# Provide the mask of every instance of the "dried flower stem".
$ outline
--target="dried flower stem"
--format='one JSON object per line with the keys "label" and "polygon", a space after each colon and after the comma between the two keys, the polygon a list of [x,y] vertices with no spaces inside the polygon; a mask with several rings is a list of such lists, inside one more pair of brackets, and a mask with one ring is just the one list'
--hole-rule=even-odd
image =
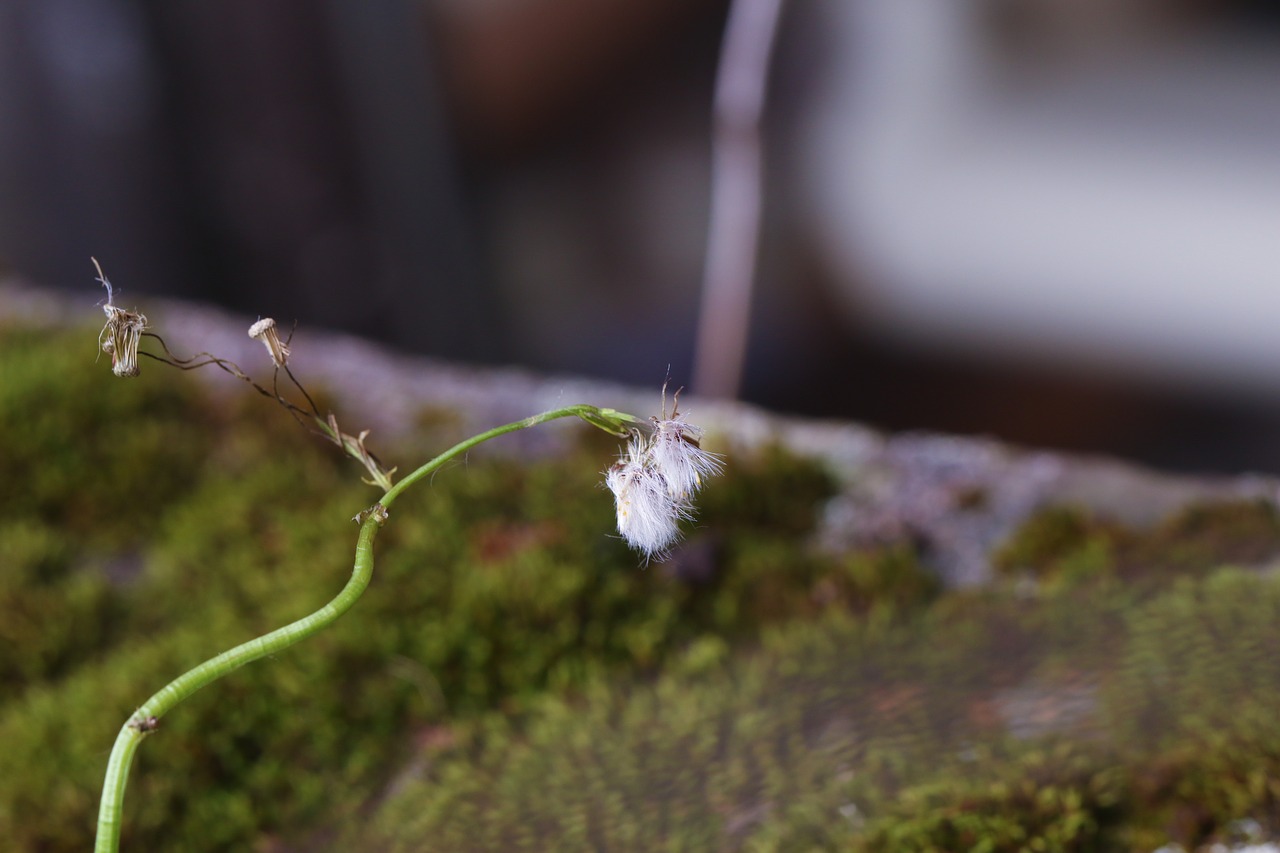
{"label": "dried flower stem", "polygon": [[[316,426],[313,432],[333,443],[364,466],[370,477],[366,482],[386,490],[390,489],[395,468],[386,469],[374,454],[366,448],[364,441],[370,430],[364,430],[355,437],[340,430],[334,413],[322,414],[310,394],[292,372],[288,365],[283,363],[274,366],[272,389],[267,389],[256,381],[235,363],[207,352],[201,352],[185,359],[175,355],[161,336],[145,331],[144,336],[157,340],[164,352],[164,357],[146,352],[140,353],[165,364],[184,370],[192,370],[212,365],[249,384],[260,394],[277,402],[305,428],[307,418]],[[307,402],[307,409],[299,406],[282,395],[279,390],[278,378],[281,370]],[[287,355],[287,341],[281,342]]]}

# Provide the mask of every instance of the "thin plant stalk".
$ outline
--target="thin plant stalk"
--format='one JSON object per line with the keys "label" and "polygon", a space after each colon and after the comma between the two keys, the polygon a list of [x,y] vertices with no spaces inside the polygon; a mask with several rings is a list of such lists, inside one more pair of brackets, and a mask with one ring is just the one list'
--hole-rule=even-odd
{"label": "thin plant stalk", "polygon": [[389,506],[406,488],[439,468],[443,463],[477,445],[496,437],[561,418],[575,416],[614,435],[623,436],[627,434],[626,425],[644,423],[640,418],[610,409],[604,409],[589,405],[574,405],[531,416],[523,420],[496,427],[460,442],[406,476],[386,492],[380,502],[383,507]]}
{"label": "thin plant stalk", "polygon": [[699,394],[732,399],[739,394],[746,350],[763,194],[761,124],[771,52],[783,0],[732,0],[723,41],[714,96],[711,201],[707,249],[696,338],[692,386]]}
{"label": "thin plant stalk", "polygon": [[[355,518],[361,523],[351,578],[335,598],[317,611],[276,630],[239,645],[196,666],[165,686],[138,708],[120,730],[109,760],[101,801],[95,848],[96,853],[117,853],[122,829],[122,812],[130,765],[141,741],[158,727],[160,719],[191,695],[242,666],[282,650],[330,625],[357,601],[371,581],[373,566],[373,543],[377,533],[388,517],[387,509],[406,488],[440,468],[445,463],[486,440],[560,418],[576,416],[597,427],[617,435],[624,435],[629,427],[643,422],[636,416],[588,405],[575,405],[538,414],[522,420],[497,427],[462,441],[429,461],[386,490],[379,502]],[[344,446],[348,453],[359,458],[356,450]]]}

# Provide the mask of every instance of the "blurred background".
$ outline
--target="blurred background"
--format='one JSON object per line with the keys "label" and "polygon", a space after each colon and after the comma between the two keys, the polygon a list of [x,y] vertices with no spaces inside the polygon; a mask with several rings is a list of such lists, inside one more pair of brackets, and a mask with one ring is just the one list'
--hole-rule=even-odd
{"label": "blurred background", "polygon": [[[28,282],[83,294],[87,315],[100,295],[88,257],[96,255],[130,307],[153,294],[213,302],[235,310],[347,330],[408,350],[461,361],[528,366],[650,385],[691,375],[709,206],[712,90],[728,4],[722,0],[371,0],[365,3],[235,0],[173,4],[156,0],[8,0],[0,5],[0,268]],[[860,419],[877,426],[992,434],[1013,442],[1114,453],[1177,470],[1280,470],[1280,148],[1280,10],[1263,0],[848,0],[786,4],[769,77],[765,211],[742,397],[786,412]]]}

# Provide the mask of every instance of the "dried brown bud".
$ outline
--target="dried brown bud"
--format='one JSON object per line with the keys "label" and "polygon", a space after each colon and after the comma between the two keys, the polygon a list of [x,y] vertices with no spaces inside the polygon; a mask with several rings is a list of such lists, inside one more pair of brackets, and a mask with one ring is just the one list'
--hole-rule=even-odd
{"label": "dried brown bud", "polygon": [[147,327],[147,320],[144,315],[119,308],[113,304],[113,289],[96,260],[91,258],[98,272],[98,279],[107,290],[108,296],[103,308],[107,321],[99,336],[100,349],[111,356],[113,373],[118,376],[129,377],[138,375],[138,349],[141,335]]}
{"label": "dried brown bud", "polygon": [[138,349],[142,332],[147,328],[147,320],[144,315],[132,312],[108,304],[103,306],[107,321],[100,335],[101,350],[112,357],[112,370],[115,375],[123,377],[130,377],[139,375],[138,358]]}

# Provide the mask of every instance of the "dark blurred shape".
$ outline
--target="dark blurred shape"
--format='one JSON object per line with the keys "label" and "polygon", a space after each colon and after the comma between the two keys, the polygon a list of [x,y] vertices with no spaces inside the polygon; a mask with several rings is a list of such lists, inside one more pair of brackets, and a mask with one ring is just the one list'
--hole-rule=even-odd
{"label": "dark blurred shape", "polygon": [[429,41],[420,5],[394,0],[357,3],[252,2],[197,3],[13,0],[0,11],[0,126],[7,129],[0,145],[0,252],[20,271],[41,282],[84,287],[91,281],[87,258],[95,253],[127,293],[139,291],[210,300],[241,310],[336,326],[420,350],[468,358],[491,357],[502,336],[481,276],[427,45]]}
{"label": "dark blurred shape", "polygon": [[453,96],[459,133],[467,149],[487,157],[518,160],[552,141],[565,145],[566,135],[599,123],[602,111],[614,111],[632,101],[634,90],[675,52],[690,29],[722,16],[726,0],[524,0],[520,2],[469,2],[465,0],[442,0],[436,3],[448,88]]}
{"label": "dark blurred shape", "polygon": [[136,5],[105,0],[12,0],[0,5],[0,253],[14,269],[46,284],[93,286],[92,253],[102,257],[109,271],[129,272],[125,279],[151,291],[177,270],[182,229],[172,216],[169,187],[176,164],[159,141],[162,93],[155,56],[148,46],[143,11]]}
{"label": "dark blurred shape", "polygon": [[[322,4],[137,0],[11,0],[0,5],[0,268],[84,294],[86,311],[99,296],[88,257],[97,256],[131,308],[150,292],[213,301],[243,312],[342,328],[424,353],[644,383],[688,383],[708,221],[712,87],[728,0],[445,0]],[[743,394],[750,401],[799,412],[864,419],[878,426],[991,433],[1012,441],[1120,453],[1173,468],[1280,470],[1280,407],[1271,376],[1280,352],[1274,254],[1276,95],[1280,13],[1262,0],[1133,0],[854,0],[789,4],[782,19],[764,116],[764,216]]]}

